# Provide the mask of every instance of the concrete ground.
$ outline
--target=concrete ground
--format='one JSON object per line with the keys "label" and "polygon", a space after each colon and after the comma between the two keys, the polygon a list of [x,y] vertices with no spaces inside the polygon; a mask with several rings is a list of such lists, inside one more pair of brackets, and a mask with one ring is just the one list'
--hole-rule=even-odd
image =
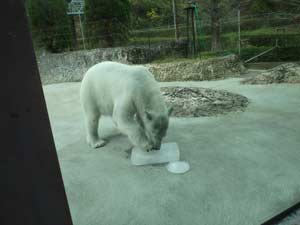
{"label": "concrete ground", "polygon": [[300,201],[300,84],[280,84],[262,86],[256,85],[240,85],[238,78],[224,80],[204,82],[182,82],[162,83],[163,86],[195,86],[226,90],[241,94],[249,98],[251,102],[245,112],[233,113],[216,117],[190,118],[172,118],[165,142],[177,142],[181,151],[181,159],[189,162],[192,170],[182,175],[175,175],[168,172],[164,166],[149,166],[135,167],[131,165],[126,152],[131,146],[127,138],[118,133],[109,118],[103,118],[100,123],[101,136],[110,138],[110,142],[103,148],[94,150],[86,146],[82,115],[78,94],[80,83],[67,83],[43,86],[62,172],[74,225],[230,225],[259,224]]}

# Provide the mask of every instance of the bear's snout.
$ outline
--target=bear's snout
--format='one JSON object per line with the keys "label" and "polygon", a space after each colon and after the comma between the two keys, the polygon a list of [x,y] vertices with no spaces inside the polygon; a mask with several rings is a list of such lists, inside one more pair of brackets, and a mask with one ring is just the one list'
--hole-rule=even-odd
{"label": "bear's snout", "polygon": [[160,142],[158,143],[157,143],[153,146],[153,150],[160,150],[161,146],[161,142]]}

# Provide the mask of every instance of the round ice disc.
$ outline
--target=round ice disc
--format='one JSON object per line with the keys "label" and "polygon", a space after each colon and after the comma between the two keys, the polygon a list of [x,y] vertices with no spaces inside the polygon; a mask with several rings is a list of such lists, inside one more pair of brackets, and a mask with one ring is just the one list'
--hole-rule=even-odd
{"label": "round ice disc", "polygon": [[169,172],[178,174],[187,172],[190,168],[189,164],[187,162],[183,161],[174,161],[176,162],[172,162],[168,163],[166,167]]}

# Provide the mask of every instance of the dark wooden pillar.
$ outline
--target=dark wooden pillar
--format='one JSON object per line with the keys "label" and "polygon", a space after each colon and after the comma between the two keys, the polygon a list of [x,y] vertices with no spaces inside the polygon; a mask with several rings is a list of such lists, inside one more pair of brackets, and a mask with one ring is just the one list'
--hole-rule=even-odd
{"label": "dark wooden pillar", "polygon": [[[185,9],[187,13],[186,16],[187,25],[186,23],[187,41],[187,56],[188,58],[190,51],[192,54],[192,56],[195,56],[196,52],[196,35],[195,18],[195,8],[193,7],[189,7],[185,8]],[[191,30],[192,28],[192,42],[191,44],[190,35],[190,24],[189,26],[190,21],[191,19],[191,26],[192,24]]]}
{"label": "dark wooden pillar", "polygon": [[3,12],[0,19],[1,29],[0,53],[1,57],[0,90],[1,107],[0,120],[0,144],[0,190],[0,225],[10,225],[14,224],[23,225],[71,225],[72,223],[59,165],[51,130],[40,79],[26,17],[23,0],[2,0],[1,5]]}
{"label": "dark wooden pillar", "polygon": [[195,12],[194,8],[192,8],[191,11],[191,15],[192,27],[193,43],[193,49],[192,53],[193,51],[193,56],[195,56],[196,52],[196,39],[195,24],[195,19],[194,21],[195,14],[194,16]]}
{"label": "dark wooden pillar", "polygon": [[76,28],[74,15],[70,15],[69,17],[70,17],[71,26],[72,38],[72,48],[73,50],[77,50],[78,46],[77,45],[77,37]]}
{"label": "dark wooden pillar", "polygon": [[187,22],[186,26],[187,38],[187,42],[186,47],[187,45],[186,49],[187,47],[186,54],[187,58],[189,55],[190,46],[190,42],[189,33],[190,33],[189,28],[189,8],[187,8],[185,9],[187,14],[186,15],[186,24]]}

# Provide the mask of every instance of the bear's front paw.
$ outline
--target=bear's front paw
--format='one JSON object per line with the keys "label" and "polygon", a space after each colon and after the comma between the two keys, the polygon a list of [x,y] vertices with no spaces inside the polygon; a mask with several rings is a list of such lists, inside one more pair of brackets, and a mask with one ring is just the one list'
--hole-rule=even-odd
{"label": "bear's front paw", "polygon": [[107,142],[106,140],[98,139],[100,138],[96,139],[87,138],[87,143],[93,148],[99,148],[104,146],[108,143]]}

